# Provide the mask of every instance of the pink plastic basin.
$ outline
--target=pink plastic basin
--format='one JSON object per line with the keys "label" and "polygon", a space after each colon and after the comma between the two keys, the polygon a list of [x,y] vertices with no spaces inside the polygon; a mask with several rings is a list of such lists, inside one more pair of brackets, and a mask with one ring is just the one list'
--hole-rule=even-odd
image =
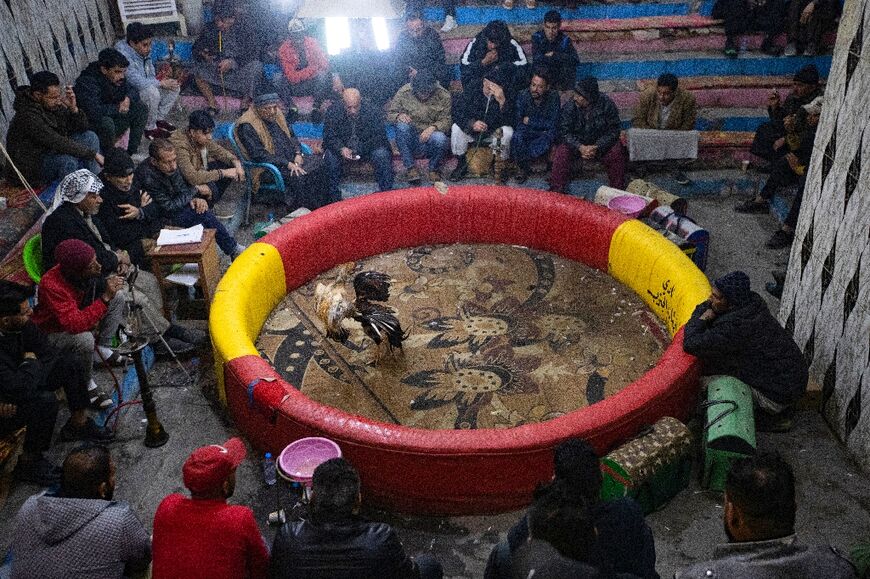
{"label": "pink plastic basin", "polygon": [[280,454],[277,464],[280,475],[287,480],[298,482],[305,485],[310,486],[314,470],[321,464],[329,459],[341,457],[342,453],[338,445],[329,439],[321,437],[308,437],[297,440],[286,446]]}
{"label": "pink plastic basin", "polygon": [[643,211],[647,204],[647,200],[637,195],[628,194],[615,197],[608,202],[608,208],[612,209],[632,218],[636,218]]}

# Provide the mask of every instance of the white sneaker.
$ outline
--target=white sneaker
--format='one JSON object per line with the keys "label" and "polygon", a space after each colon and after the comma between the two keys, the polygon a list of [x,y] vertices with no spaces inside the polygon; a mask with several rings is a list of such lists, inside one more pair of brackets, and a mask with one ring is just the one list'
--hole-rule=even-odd
{"label": "white sneaker", "polygon": [[446,15],[444,23],[440,30],[443,32],[448,32],[458,27],[458,25],[455,19],[452,15]]}

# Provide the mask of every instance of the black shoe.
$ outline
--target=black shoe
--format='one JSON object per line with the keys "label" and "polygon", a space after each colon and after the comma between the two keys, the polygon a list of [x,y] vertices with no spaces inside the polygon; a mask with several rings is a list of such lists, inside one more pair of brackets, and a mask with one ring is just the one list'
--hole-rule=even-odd
{"label": "black shoe", "polygon": [[514,178],[517,184],[522,184],[526,182],[528,178],[529,174],[528,170],[523,167],[519,167]]}
{"label": "black shoe", "polygon": [[[164,339],[168,345],[169,350],[163,340],[159,340],[153,344],[154,355],[161,358],[171,357],[173,352],[176,356],[181,356],[190,354],[194,352],[196,348],[191,343],[170,337],[166,337],[164,334]],[[173,350],[171,353],[169,349]]]}
{"label": "black shoe", "polygon": [[673,176],[676,182],[682,186],[688,186],[692,184],[692,180],[683,172],[680,169],[674,172]]}
{"label": "black shoe", "polygon": [[62,470],[58,467],[52,464],[42,456],[37,459],[25,461],[20,459],[13,472],[13,478],[18,481],[32,483],[41,486],[52,486],[59,483],[61,478]]}
{"label": "black shoe", "polygon": [[467,175],[468,171],[468,165],[463,160],[460,161],[456,168],[450,173],[449,178],[452,181],[458,181],[462,179]]}
{"label": "black shoe", "polygon": [[772,270],[771,274],[777,284],[784,285],[786,274],[786,270]]}
{"label": "black shoe", "polygon": [[323,118],[322,112],[320,111],[319,106],[315,106],[315,108],[311,111],[310,116],[310,122],[314,124],[319,124],[322,122]]}
{"label": "black shoe", "polygon": [[173,338],[193,345],[196,347],[202,347],[208,344],[208,334],[201,330],[180,325],[181,324],[172,324],[168,330],[164,333],[164,338]]}
{"label": "black shoe", "polygon": [[765,291],[772,296],[777,299],[781,299],[784,288],[784,285],[774,282],[767,282],[765,285]]}
{"label": "black shoe", "polygon": [[734,207],[734,210],[739,213],[765,213],[769,212],[769,208],[768,203],[764,201],[760,202],[753,199],[749,199]]}
{"label": "black shoe", "polygon": [[176,126],[164,120],[157,120],[156,123],[157,127],[171,133],[177,130]]}
{"label": "black shoe", "polygon": [[60,436],[61,440],[66,442],[75,441],[86,441],[105,442],[113,440],[115,436],[113,431],[105,427],[98,427],[92,418],[87,418],[86,422],[81,426],[77,427],[68,422],[60,429]]}
{"label": "black shoe", "polygon": [[790,246],[792,243],[794,238],[794,234],[780,229],[775,232],[769,240],[765,244],[768,249],[781,249]]}

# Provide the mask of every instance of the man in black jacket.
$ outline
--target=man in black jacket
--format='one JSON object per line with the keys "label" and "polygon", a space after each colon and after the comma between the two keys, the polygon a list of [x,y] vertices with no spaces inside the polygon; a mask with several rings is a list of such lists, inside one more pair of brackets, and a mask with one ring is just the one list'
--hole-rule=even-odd
{"label": "man in black jacket", "polygon": [[[568,491],[583,500],[588,505],[596,530],[597,539],[589,548],[589,562],[609,573],[628,574],[646,579],[659,579],[655,567],[656,557],[654,539],[640,507],[634,499],[627,497],[611,501],[600,501],[600,493],[603,480],[596,451],[584,440],[575,437],[560,444],[554,449],[554,481],[565,485]],[[529,519],[526,515],[508,531],[506,540],[496,545],[491,552],[484,574],[484,579],[508,579],[512,578],[511,558],[529,538]]]}
{"label": "man in black jacket", "polygon": [[337,458],[326,461],[318,466],[313,473],[311,511],[307,520],[291,521],[284,524],[277,533],[272,547],[269,576],[274,579],[290,578],[302,576],[311,579],[356,579],[376,577],[395,579],[437,579],[443,576],[441,565],[432,556],[422,555],[414,560],[406,554],[395,531],[385,523],[368,522],[358,515],[361,500],[359,474],[345,459]]}
{"label": "man in black jacket", "polygon": [[513,96],[528,85],[529,63],[522,47],[512,36],[505,22],[501,20],[492,20],[466,46],[460,59],[460,72],[463,89],[467,91],[470,86],[475,86],[487,73],[496,68],[502,70],[503,79],[501,84],[507,94]]}
{"label": "man in black jacket", "polygon": [[585,77],[577,82],[571,100],[562,108],[560,127],[560,132],[563,143],[556,148],[553,157],[550,185],[550,191],[566,192],[570,180],[573,161],[579,156],[581,162],[599,160],[605,166],[610,186],[619,189],[624,189],[626,184],[625,179],[627,156],[625,149],[620,140],[621,124],[617,107],[609,97],[600,93],[597,79],[593,77]]}
{"label": "man in black jacket", "polygon": [[88,370],[81,365],[73,349],[58,349],[50,345],[45,333],[31,321],[32,310],[29,301],[35,289],[5,280],[0,280],[0,435],[12,432],[23,426],[27,427],[23,451],[15,470],[17,480],[48,486],[60,481],[60,471],[42,456],[50,447],[58,411],[58,403],[54,390],[63,387],[73,419],[79,423],[86,421],[85,408],[107,399],[111,406],[111,400],[92,394],[96,387],[88,378]]}
{"label": "man in black jacket", "polygon": [[106,161],[100,176],[104,186],[100,194],[103,201],[98,210],[98,220],[105,229],[117,248],[127,252],[132,263],[141,268],[150,268],[150,264],[146,256],[146,245],[150,247],[158,235],[162,225],[159,215],[159,210],[149,194],[143,190],[133,179],[135,164],[127,152],[119,148],[113,148],[106,152]]}
{"label": "man in black jacket", "polygon": [[496,157],[495,162],[496,181],[503,181],[505,165],[510,156],[510,147],[513,131],[515,94],[510,91],[509,73],[502,68],[493,68],[486,73],[484,77],[466,88],[454,102],[452,116],[454,121],[451,130],[451,152],[459,158],[458,164],[449,177],[453,182],[462,179],[468,172],[468,164],[465,155],[471,143],[490,145]]}
{"label": "man in black jacket", "polygon": [[126,79],[126,71],[129,65],[127,58],[113,48],[107,48],[100,51],[97,61],[89,64],[77,79],[74,89],[79,105],[86,115],[93,131],[97,132],[102,150],[106,151],[113,147],[118,138],[129,128],[128,153],[132,155],[137,152],[145,127],[148,112],[147,108],[139,99],[138,91],[130,86]]}
{"label": "man in black jacket", "polygon": [[[97,135],[88,129],[88,118],[77,105],[76,96],[71,87],[61,87],[59,78],[51,72],[41,71],[31,77],[30,86],[18,87],[13,105],[16,114],[11,120],[7,134],[7,149],[13,162],[30,185],[39,186],[61,178],[78,169],[86,168],[95,173],[103,162]],[[6,178],[20,185],[18,174],[7,164]]]}
{"label": "man in black jacket", "polygon": [[431,71],[441,86],[449,90],[451,78],[450,70],[446,64],[444,47],[439,34],[430,26],[425,23],[423,19],[422,10],[412,10],[405,13],[405,29],[401,33],[393,50],[395,67],[393,83],[395,91],[412,80],[418,71],[425,69]]}
{"label": "man in black jacket", "polygon": [[698,306],[685,326],[683,351],[702,359],[705,375],[727,375],[735,377],[750,386],[756,410],[756,428],[765,431],[785,431],[791,428],[794,406],[805,393],[808,379],[808,368],[801,351],[794,340],[770,313],[763,299],[750,289],[750,280],[744,272],[734,271],[714,281],[710,298]]}
{"label": "man in black jacket", "polygon": [[168,223],[182,227],[189,227],[202,224],[206,229],[216,229],[216,241],[221,250],[233,259],[245,249],[235,239],[209,209],[207,200],[200,195],[196,188],[186,182],[178,169],[176,148],[168,139],[156,139],[149,145],[149,158],[142,162],[134,173],[134,180],[138,182],[143,190],[149,194],[159,209],[160,217]]}
{"label": "man in black jacket", "polygon": [[340,193],[339,187],[345,163],[358,161],[364,159],[372,163],[380,191],[392,190],[394,181],[394,173],[392,163],[392,151],[387,137],[383,119],[383,113],[361,98],[359,90],[352,88],[344,89],[342,97],[343,104],[335,104],[328,109],[324,123],[323,140],[324,156],[331,178],[331,194],[335,199]]}
{"label": "man in black jacket", "polygon": [[[116,272],[126,276],[132,263],[130,255],[123,249],[119,249],[106,226],[98,216],[100,207],[104,202],[102,196],[103,183],[94,175],[84,170],[72,174],[59,185],[55,202],[42,227],[42,254],[43,266],[47,269],[55,264],[55,248],[66,239],[79,239],[93,248],[103,273],[109,275]],[[158,280],[150,271],[140,269],[136,276],[130,297],[143,309],[145,316],[152,323],[145,329],[159,351],[163,346],[157,335],[163,335],[176,354],[191,352],[195,345],[203,345],[207,339],[203,332],[171,323],[163,317],[162,293]],[[91,191],[83,187],[75,180],[76,176],[89,180],[98,191]],[[101,347],[104,356],[113,356],[104,343]]]}

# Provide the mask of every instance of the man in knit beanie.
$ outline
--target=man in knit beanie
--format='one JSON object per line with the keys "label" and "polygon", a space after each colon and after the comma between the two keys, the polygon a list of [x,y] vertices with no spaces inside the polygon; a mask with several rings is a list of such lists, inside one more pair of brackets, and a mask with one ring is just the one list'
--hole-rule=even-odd
{"label": "man in knit beanie", "polygon": [[710,298],[698,306],[685,326],[684,351],[702,359],[704,375],[729,375],[739,379],[751,387],[758,430],[782,432],[791,428],[794,407],[806,391],[808,376],[808,368],[801,351],[791,336],[770,313],[763,299],[751,290],[749,277],[743,271],[734,271],[714,280]]}
{"label": "man in knit beanie", "polygon": [[57,264],[46,272],[40,280],[38,304],[31,319],[46,335],[47,344],[62,352],[62,357],[74,366],[70,379],[80,382],[82,395],[68,398],[72,417],[60,431],[61,440],[109,440],[114,436],[108,429],[98,426],[86,413],[87,407],[106,409],[112,405],[111,399],[101,392],[92,378],[92,357],[95,346],[94,330],[116,331],[122,319],[124,301],[118,294],[125,282],[118,274],[101,279],[101,270],[94,249],[81,240],[69,239],[57,245],[54,256]]}

